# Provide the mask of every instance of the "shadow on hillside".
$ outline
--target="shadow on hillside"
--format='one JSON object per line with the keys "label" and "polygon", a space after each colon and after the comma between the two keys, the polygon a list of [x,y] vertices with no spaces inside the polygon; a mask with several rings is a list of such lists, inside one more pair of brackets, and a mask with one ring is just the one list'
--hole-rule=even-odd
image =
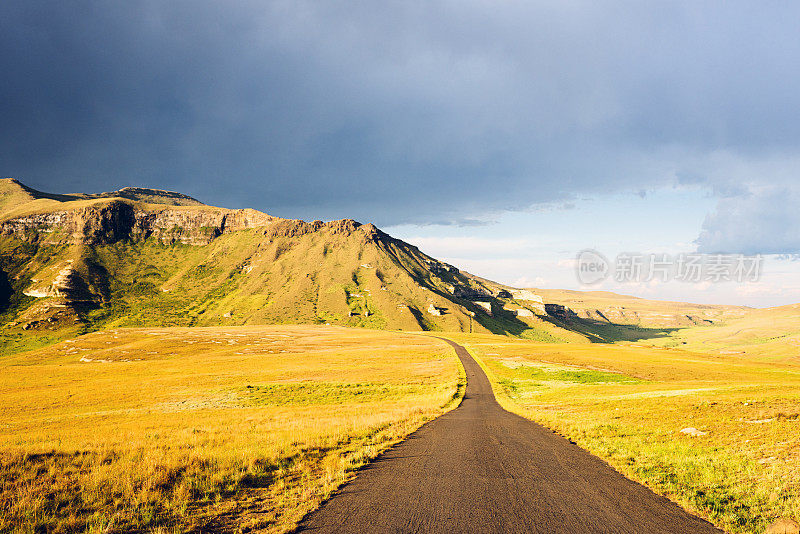
{"label": "shadow on hillside", "polygon": [[6,271],[0,270],[0,311],[4,311],[9,305],[11,297],[13,293],[13,289],[8,279]]}
{"label": "shadow on hillside", "polygon": [[[533,339],[545,342],[556,342],[561,341],[556,337],[541,329],[522,321],[514,314],[502,309],[502,305],[493,305],[493,313],[491,316],[486,314],[481,310],[477,310],[475,317],[475,321],[494,334]],[[471,307],[475,308],[474,304],[470,303]]]}
{"label": "shadow on hillside", "polygon": [[[572,315],[565,317],[547,316],[538,316],[541,320],[559,328],[581,334],[593,343],[613,343],[622,341],[635,342],[666,337],[681,328],[675,327],[661,327],[657,328],[615,323],[582,318]],[[513,314],[495,308],[496,313],[492,316],[477,314],[475,318],[480,324],[495,334],[536,339],[547,342],[558,342],[564,340],[559,338],[557,332],[548,332],[522,321]]]}
{"label": "shadow on hillside", "polygon": [[551,316],[546,316],[544,320],[556,326],[579,333],[587,337],[592,343],[612,343],[622,341],[634,342],[665,337],[680,329],[679,327],[660,328],[621,324],[582,318],[574,316],[565,319]]}

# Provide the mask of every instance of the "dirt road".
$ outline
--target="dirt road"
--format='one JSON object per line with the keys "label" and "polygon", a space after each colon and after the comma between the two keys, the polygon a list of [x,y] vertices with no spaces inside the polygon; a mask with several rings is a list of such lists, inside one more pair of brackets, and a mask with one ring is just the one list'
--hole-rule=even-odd
{"label": "dirt road", "polygon": [[602,461],[545,428],[504,410],[495,400],[489,381],[481,368],[463,347],[448,341],[455,349],[465,368],[468,382],[464,399],[459,407],[427,424],[361,471],[358,476],[300,525],[300,530],[319,533],[352,532],[370,533],[405,532],[459,533],[464,532],[599,533],[721,533],[710,524],[687,513],[672,502],[625,478]]}

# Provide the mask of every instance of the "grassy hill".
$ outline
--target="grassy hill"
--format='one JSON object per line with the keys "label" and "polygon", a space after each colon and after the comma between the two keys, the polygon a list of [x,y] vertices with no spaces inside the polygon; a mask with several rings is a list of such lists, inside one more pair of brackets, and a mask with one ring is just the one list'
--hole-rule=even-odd
{"label": "grassy hill", "polygon": [[677,330],[654,344],[667,347],[678,347],[699,352],[753,358],[778,362],[793,361],[800,361],[800,305],[795,304],[786,306],[751,310],[739,317],[732,317],[723,324],[711,327],[705,326],[695,326]]}
{"label": "grassy hill", "polygon": [[709,305],[650,300],[608,292],[532,289],[547,302],[560,304],[570,309],[574,314],[565,326],[580,331],[584,324],[586,334],[605,332],[609,341],[632,341],[660,347],[679,348],[698,352],[754,358],[779,362],[797,361],[800,356],[800,304],[759,309],[741,306]]}
{"label": "grassy hill", "polygon": [[541,289],[531,289],[552,305],[564,306],[566,313],[557,317],[558,325],[579,332],[596,342],[634,342],[659,343],[685,328],[696,327],[715,327],[747,316],[753,309],[741,306],[712,305],[652,300],[602,291],[584,291]]}
{"label": "grassy hill", "polygon": [[525,303],[507,306],[511,300],[498,298],[488,286],[369,225],[346,220],[324,223],[276,218],[254,210],[231,210],[204,205],[179,193],[131,188],[98,195],[52,195],[32,190],[13,180],[0,181],[0,302],[5,343],[24,338],[28,344],[34,331],[45,344],[51,334],[84,332],[110,326],[223,326],[286,323],[333,324],[383,329],[492,332],[548,341],[586,341],[585,337],[530,313],[519,314]]}
{"label": "grassy hill", "polygon": [[561,304],[573,310],[579,317],[615,323],[648,327],[678,327],[700,325],[709,325],[747,314],[752,309],[741,306],[709,305],[644,299],[632,296],[603,291],[584,291],[541,289],[532,289],[548,302]]}
{"label": "grassy hill", "polygon": [[669,339],[672,334],[688,327],[706,326],[711,327],[725,324],[729,321],[745,318],[754,310],[745,306],[711,305],[653,300],[603,291],[585,291],[531,288],[521,289],[500,284],[471,274],[465,273],[473,280],[487,287],[496,294],[510,294],[512,305],[526,303],[513,298],[525,294],[534,295],[540,300],[543,313],[539,317],[558,329],[572,332],[593,343],[633,342]]}

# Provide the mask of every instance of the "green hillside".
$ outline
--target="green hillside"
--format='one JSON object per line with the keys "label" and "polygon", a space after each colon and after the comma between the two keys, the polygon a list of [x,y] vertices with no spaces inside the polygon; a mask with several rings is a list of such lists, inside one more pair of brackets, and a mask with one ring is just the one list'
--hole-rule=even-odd
{"label": "green hillside", "polygon": [[371,226],[347,220],[324,223],[274,218],[253,210],[236,210],[184,204],[182,195],[151,190],[143,200],[95,195],[48,195],[31,191],[15,181],[4,181],[3,214],[0,218],[0,254],[2,313],[5,340],[88,331],[109,326],[199,326],[301,323],[342,325],[382,329],[492,332],[548,341],[586,341],[583,337],[529,312],[520,317],[518,303],[507,309],[508,299],[499,298],[484,284]]}

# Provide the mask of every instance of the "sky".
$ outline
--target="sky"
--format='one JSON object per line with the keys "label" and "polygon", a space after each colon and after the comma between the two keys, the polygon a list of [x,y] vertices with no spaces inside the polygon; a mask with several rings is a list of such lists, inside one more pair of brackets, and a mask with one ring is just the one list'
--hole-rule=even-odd
{"label": "sky", "polygon": [[98,192],[133,186],[179,190],[215,206],[256,208],[278,216],[309,219],[352,218],[377,225],[462,268],[509,284],[580,288],[572,262],[581,249],[595,248],[611,259],[621,252],[762,254],[765,258],[760,280],[746,283],[603,283],[595,287],[656,298],[766,306],[800,301],[800,209],[800,35],[796,30],[800,4],[787,2],[579,2],[400,1],[396,2],[140,1],[113,2],[6,0],[0,6],[0,174],[50,192]]}

